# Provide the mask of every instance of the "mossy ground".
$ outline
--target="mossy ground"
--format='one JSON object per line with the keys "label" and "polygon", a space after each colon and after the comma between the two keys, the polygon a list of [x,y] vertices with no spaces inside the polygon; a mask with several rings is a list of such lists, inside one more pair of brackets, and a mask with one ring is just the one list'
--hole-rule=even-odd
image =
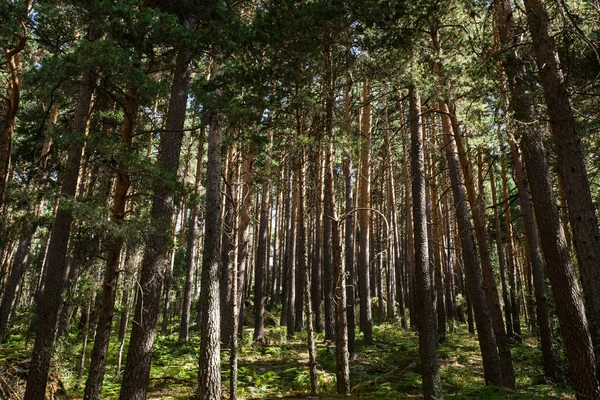
{"label": "mossy ground", "polygon": [[[352,398],[379,399],[409,399],[422,397],[418,353],[418,338],[415,332],[401,329],[399,324],[383,323],[374,328],[375,344],[367,346],[361,341],[361,335],[357,335],[357,354],[351,365],[352,397],[341,397],[335,395],[335,366],[334,343],[324,341],[322,334],[316,334],[319,368],[319,399]],[[542,376],[541,355],[534,337],[525,335],[522,343],[512,345],[518,391],[514,392],[484,386],[480,354],[476,336],[469,334],[464,326],[459,326],[455,333],[449,333],[439,348],[440,371],[445,397],[449,399],[528,399],[575,398],[565,385],[547,385]],[[308,356],[306,348],[306,335],[300,332],[292,339],[286,339],[285,327],[267,327],[265,344],[260,345],[252,344],[252,329],[246,329],[240,343],[239,382],[239,397],[243,399],[310,398],[309,387]],[[194,332],[187,344],[178,343],[177,334],[167,335],[157,334],[154,352],[149,392],[149,399],[188,399],[193,397],[197,378],[199,338]],[[81,399],[85,377],[76,378],[82,346],[82,338],[73,334],[60,343],[54,363],[70,399]],[[19,360],[27,359],[33,342],[14,333],[0,351],[0,367],[6,368]],[[102,399],[118,399],[121,375],[116,369],[119,344],[115,339],[111,344]],[[223,392],[228,396],[228,350],[222,349]],[[88,343],[87,361],[93,344]]]}

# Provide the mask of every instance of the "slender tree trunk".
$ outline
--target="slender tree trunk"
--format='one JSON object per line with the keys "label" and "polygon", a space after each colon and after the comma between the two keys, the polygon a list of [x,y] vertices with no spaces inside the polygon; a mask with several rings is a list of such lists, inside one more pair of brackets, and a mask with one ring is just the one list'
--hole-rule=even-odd
{"label": "slender tree trunk", "polygon": [[322,296],[323,241],[323,216],[324,192],[323,159],[322,152],[318,152],[316,156],[316,161],[315,165],[316,173],[316,190],[317,198],[315,204],[315,214],[316,214],[312,264],[311,267],[311,296],[313,304],[312,309],[314,313],[315,327],[315,332],[321,332],[323,328],[321,308]]}
{"label": "slender tree trunk", "polygon": [[351,212],[354,208],[352,181],[352,160],[347,153],[344,160],[343,167],[345,182],[345,212],[347,215],[345,222],[345,251],[346,289],[347,303],[346,307],[348,340],[348,351],[351,359],[354,357],[355,327],[355,291],[354,282],[355,278],[354,257],[354,248],[355,244],[354,237],[354,213]]}
{"label": "slender tree trunk", "polygon": [[[169,263],[169,244],[172,239],[171,224],[173,212],[173,193],[169,186],[159,181],[153,189],[153,199],[151,213],[154,229],[148,237],[141,268],[138,296],[126,364],[119,399],[145,399],[151,366],[152,349],[160,305],[161,287],[166,269]],[[175,72],[171,88],[169,110],[166,120],[166,132],[162,133],[160,139],[158,163],[161,169],[176,179],[180,155],[190,79],[192,54],[187,48],[178,52]]]}
{"label": "slender tree trunk", "polygon": [[[102,293],[99,300],[100,305],[99,314],[90,366],[83,399],[90,400],[100,399],[111,332],[115,301],[117,292],[118,274],[121,253],[126,238],[117,233],[110,240],[110,246],[108,250],[108,257],[104,274]],[[113,201],[111,220],[118,226],[122,225],[125,219],[127,195],[130,186],[129,169],[125,162],[121,162],[117,169],[117,181]],[[137,89],[132,86],[127,91],[123,125],[122,129],[121,144],[125,152],[130,153],[135,123],[134,119],[137,112]]]}
{"label": "slender tree trunk", "polygon": [[[295,274],[295,294],[296,292],[294,307],[294,331],[299,333],[302,329],[303,321],[303,310],[305,278],[302,263],[307,263],[306,249],[300,248],[300,242],[303,241],[306,247],[306,233],[304,233],[305,238],[300,238],[300,229],[306,230],[304,210],[306,201],[305,200],[306,193],[305,186],[305,180],[306,164],[304,154],[300,154],[298,158],[299,164],[297,168],[300,172],[296,179],[298,180],[298,205],[297,220],[296,224],[298,248],[296,252],[296,260],[297,270]],[[300,134],[300,130],[296,133]]]}
{"label": "slender tree trunk", "polygon": [[247,149],[242,153],[241,197],[240,201],[238,237],[237,267],[238,271],[237,298],[236,300],[238,309],[237,314],[238,319],[236,331],[240,334],[243,328],[244,296],[246,286],[246,266],[249,256],[251,243],[250,240],[250,222],[254,184],[255,155],[251,150]]}
{"label": "slender tree trunk", "polygon": [[[437,324],[438,339],[440,342],[444,340],[446,335],[447,325],[444,284],[443,245],[442,224],[441,205],[439,200],[438,185],[438,178],[434,170],[435,160],[435,155],[430,146],[426,146],[427,140],[424,139],[424,151],[427,155],[429,161],[427,167],[429,171],[429,202],[431,209],[431,224],[428,224],[431,228],[432,237],[429,238],[430,247],[430,251],[433,255],[431,264],[435,281]],[[435,114],[430,121],[430,140],[436,146]]]}
{"label": "slender tree trunk", "polygon": [[[505,224],[507,232],[507,239],[506,254],[508,271],[508,275],[510,287],[510,293],[511,313],[513,321],[513,330],[519,339],[521,335],[521,329],[519,307],[519,303],[517,293],[518,292],[517,287],[514,258],[513,234],[512,227],[512,216],[510,208],[507,206],[505,210]],[[501,158],[502,179],[503,195],[505,199],[509,199],[509,194],[506,170],[504,156],[502,153]],[[539,252],[539,247],[536,234],[535,244],[534,244],[536,249],[541,261],[541,256]],[[526,200],[529,200],[528,195]]]}
{"label": "slender tree trunk", "polygon": [[204,244],[203,249],[200,305],[201,307],[199,373],[199,385],[198,394],[200,399],[213,400],[221,400],[220,334],[220,323],[219,280],[218,276],[220,256],[219,248],[221,219],[221,128],[218,114],[212,111],[209,120],[208,153],[208,161],[206,173],[206,195]]}
{"label": "slender tree trunk", "polygon": [[298,195],[299,199],[298,204],[297,237],[298,273],[303,275],[302,283],[303,283],[302,291],[296,294],[301,297],[303,293],[305,298],[304,305],[307,335],[307,342],[309,357],[309,363],[311,391],[311,395],[316,395],[318,391],[317,382],[317,367],[315,342],[313,328],[313,322],[310,283],[307,248],[306,225],[304,216],[305,212],[306,186],[305,174],[306,176],[305,158],[306,150],[301,150],[299,157],[300,164],[298,180]]}
{"label": "slender tree trunk", "polygon": [[432,301],[432,287],[430,279],[428,242],[427,233],[425,167],[423,141],[423,135],[420,111],[421,105],[420,97],[414,88],[410,88],[410,115],[411,137],[413,215],[415,242],[415,264],[416,294],[415,298],[418,320],[419,342],[419,351],[421,363],[421,370],[423,377],[423,391],[425,399],[439,399],[443,397],[437,357],[437,334],[435,324],[435,313]]}
{"label": "slender tree trunk", "polygon": [[288,302],[288,278],[289,268],[288,257],[294,243],[289,236],[294,232],[293,225],[293,201],[289,200],[293,198],[293,185],[292,172],[290,166],[291,163],[289,159],[285,163],[285,170],[282,176],[287,178],[288,184],[286,185],[284,197],[288,200],[285,203],[285,217],[281,227],[282,233],[285,232],[285,235],[281,235],[281,240],[283,251],[280,252],[282,269],[281,284],[282,309],[280,323],[282,326],[287,324],[287,315],[289,311]]}
{"label": "slender tree trunk", "polygon": [[335,208],[335,200],[333,170],[333,153],[332,144],[326,149],[325,160],[325,181],[326,191],[328,198],[327,202],[326,217],[331,219],[332,261],[334,277],[335,312],[336,340],[336,371],[337,393],[349,395],[350,391],[349,356],[348,345],[347,302],[347,295],[345,266],[342,262],[341,232]]}
{"label": "slender tree trunk", "polygon": [[530,202],[526,172],[522,164],[521,159],[516,143],[511,140],[510,147],[511,147],[513,163],[518,183],[519,195],[527,248],[532,271],[538,327],[540,336],[544,361],[544,372],[546,377],[550,380],[556,380],[557,375],[552,336],[548,304],[546,294],[546,282],[544,268],[539,248],[538,237],[535,224],[533,217],[533,210]]}
{"label": "slender tree trunk", "polygon": [[296,245],[296,224],[298,220],[298,202],[299,198],[297,182],[298,178],[296,170],[296,154],[290,159],[290,176],[291,180],[290,185],[291,203],[290,224],[287,236],[286,253],[286,268],[287,274],[285,283],[287,296],[287,313],[286,324],[288,337],[293,337],[295,325],[294,307],[295,303],[295,284],[296,268],[295,263]]}
{"label": "slender tree trunk", "polygon": [[205,131],[204,124],[201,125],[197,154],[196,173],[194,185],[194,193],[190,203],[190,208],[188,224],[186,236],[186,272],[183,293],[182,313],[179,331],[179,342],[188,342],[192,294],[192,285],[193,273],[195,268],[196,252],[196,247],[198,236],[198,225],[199,203],[200,189],[202,174],[203,156],[205,137]]}
{"label": "slender tree trunk", "polygon": [[[230,286],[229,290],[231,291],[230,297],[232,300],[229,305],[229,313],[223,317],[231,319],[230,324],[231,329],[229,338],[230,351],[229,366],[230,372],[229,379],[230,399],[237,400],[238,362],[238,320],[239,312],[238,293],[240,290],[239,270],[241,267],[239,260],[239,253],[244,236],[241,232],[243,222],[241,221],[242,203],[243,194],[245,191],[240,188],[242,180],[242,173],[237,173],[237,185],[239,189],[235,192],[237,197],[232,201],[236,210],[232,233],[233,243],[233,251],[231,267],[228,272],[230,276],[229,278]],[[244,174],[247,173],[246,165],[244,165]]]}
{"label": "slender tree trunk", "polygon": [[370,257],[370,211],[369,211],[371,199],[370,183],[371,155],[371,105],[370,101],[371,91],[369,78],[365,79],[362,97],[363,102],[361,122],[360,154],[361,162],[359,176],[359,186],[358,207],[362,209],[358,214],[358,221],[360,233],[360,241],[358,259],[358,272],[360,291],[360,328],[364,335],[365,343],[373,343],[371,304],[370,275],[369,273]]}
{"label": "slender tree trunk", "polygon": [[[455,112],[451,112],[450,116],[459,158],[465,179],[465,183],[468,199],[471,206],[475,232],[475,237],[478,245],[485,291],[494,326],[495,335],[501,360],[504,387],[515,388],[515,380],[509,343],[504,324],[500,302],[490,258],[485,223],[485,206],[482,193],[476,195],[475,184],[475,179],[472,172],[473,168],[471,163],[467,156],[465,147],[456,117]],[[442,112],[448,112],[447,106],[442,105]]]}
{"label": "slender tree trunk", "polygon": [[[223,227],[221,241],[220,297],[221,305],[224,310],[231,310],[233,299],[231,296],[232,292],[231,270],[237,259],[236,253],[238,249],[235,244],[237,238],[236,229],[238,225],[238,215],[239,207],[237,200],[239,197],[238,193],[240,190],[239,184],[240,166],[236,149],[230,148],[228,152],[226,177],[225,186],[226,196],[224,200],[224,208]],[[224,347],[229,347],[233,329],[232,322],[233,324],[232,316],[228,314],[220,319],[221,329],[221,339]]]}
{"label": "slender tree trunk", "polygon": [[264,341],[264,324],[265,302],[265,286],[268,264],[268,248],[269,244],[268,229],[270,222],[270,192],[271,188],[270,179],[270,158],[267,158],[266,163],[265,175],[262,185],[262,196],[260,210],[260,224],[258,238],[258,245],[256,259],[256,266],[254,292],[255,324],[253,337],[255,342],[260,342]]}
{"label": "slender tree trunk", "polygon": [[324,163],[324,169],[325,173],[324,177],[324,201],[323,232],[323,283],[325,318],[325,336],[326,340],[335,340],[335,310],[334,287],[334,281],[332,261],[332,217],[329,213],[331,209],[329,204],[330,198],[328,191],[328,184],[325,180],[328,179],[328,172],[327,157]]}
{"label": "slender tree trunk", "polygon": [[32,224],[32,226],[25,230],[20,239],[17,248],[13,261],[13,264],[6,284],[3,289],[2,301],[0,304],[0,344],[2,344],[7,330],[10,316],[16,302],[17,293],[18,293],[24,276],[26,272],[26,268],[29,252],[37,224]]}
{"label": "slender tree trunk", "polygon": [[[506,321],[507,331],[509,338],[513,337],[513,329],[510,296],[506,270],[506,260],[504,250],[499,214],[497,209],[498,205],[496,192],[495,175],[493,164],[490,162],[489,169],[490,167],[490,182],[494,215],[494,221],[496,248],[497,249],[501,283],[502,287],[502,294],[504,305],[504,313]],[[509,203],[507,200],[507,206]]]}

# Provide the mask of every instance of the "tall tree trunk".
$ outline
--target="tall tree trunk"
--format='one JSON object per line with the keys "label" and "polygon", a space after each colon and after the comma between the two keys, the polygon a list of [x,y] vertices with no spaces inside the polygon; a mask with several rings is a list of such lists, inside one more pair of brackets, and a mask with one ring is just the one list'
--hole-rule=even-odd
{"label": "tall tree trunk", "polygon": [[[233,300],[232,295],[232,277],[231,270],[237,261],[236,255],[238,248],[235,244],[238,238],[237,233],[239,205],[237,201],[240,189],[239,185],[240,167],[237,150],[232,147],[228,150],[227,162],[227,167],[225,175],[226,196],[224,200],[224,208],[223,227],[221,241],[220,299],[223,310],[231,310]],[[220,326],[221,340],[224,347],[229,347],[233,329],[233,322],[231,314],[227,314],[220,320],[221,328]]]}
{"label": "tall tree trunk", "polygon": [[546,377],[551,380],[556,380],[557,374],[555,357],[553,347],[552,332],[550,322],[549,309],[546,294],[546,279],[544,269],[544,265],[540,254],[538,236],[534,220],[533,211],[530,200],[526,173],[521,160],[521,156],[514,141],[510,138],[510,144],[514,169],[516,177],[522,214],[524,223],[523,224],[526,237],[526,244],[531,265],[535,298],[537,319],[542,348],[544,363],[544,372]]}
{"label": "tall tree trunk", "polygon": [[[108,352],[117,288],[121,252],[126,238],[117,232],[110,240],[108,251],[108,257],[104,273],[102,292],[99,301],[100,306],[90,366],[85,388],[84,399],[89,400],[100,399],[101,390],[104,378],[106,360]],[[117,169],[117,181],[114,193],[111,220],[118,226],[122,225],[125,219],[127,196],[131,181],[129,175],[129,166],[122,160]],[[122,150],[127,153],[131,152],[131,148],[137,110],[137,89],[133,85],[127,91],[121,139]],[[126,158],[125,153],[121,156]]]}
{"label": "tall tree trunk", "polygon": [[[229,379],[230,399],[237,400],[238,360],[238,318],[239,314],[238,294],[240,287],[239,271],[241,267],[239,260],[239,254],[241,246],[241,242],[244,238],[241,232],[241,227],[242,223],[241,218],[242,199],[244,190],[240,187],[242,180],[242,172],[236,174],[238,190],[236,192],[236,197],[233,201],[235,212],[235,218],[233,222],[232,238],[233,242],[233,250],[231,268],[226,272],[230,275],[228,281],[231,283],[229,288],[231,301],[228,305],[230,311],[222,318],[230,318],[229,326],[230,330],[228,340],[230,347],[229,369],[230,369]],[[246,165],[244,165],[244,174],[247,173]]]}
{"label": "tall tree trunk", "polygon": [[[568,279],[571,273],[567,254],[563,254],[560,227],[552,225],[556,208],[554,203],[548,176],[548,169],[542,142],[540,129],[535,116],[532,93],[526,78],[525,64],[516,52],[508,51],[502,65],[506,74],[510,98],[507,109],[512,115],[509,126],[514,134],[521,137],[527,171],[523,166],[516,142],[510,137],[509,141],[518,189],[530,262],[533,274],[537,312],[543,355],[545,376],[550,379],[556,379],[556,363],[552,345],[552,341],[545,287],[545,276],[538,244],[538,239],[527,187],[527,176],[536,176],[530,183],[535,207],[539,210],[544,210],[544,217],[536,216],[546,264],[546,271],[553,270],[555,278],[560,276],[561,284],[572,284],[561,279]],[[498,34],[499,45],[505,48],[514,45],[516,31],[510,2],[505,0],[496,0],[494,6],[494,17]],[[567,313],[576,312],[578,299],[574,299],[572,304],[560,304],[568,309]],[[539,220],[544,220],[545,227],[550,227],[550,232],[544,232]],[[511,266],[511,287],[517,286]],[[566,342],[570,339],[564,338],[568,353],[572,344]],[[566,264],[549,266],[549,263],[559,261]],[[546,213],[550,213],[550,218],[546,220]],[[561,320],[561,326],[567,322]]]}
{"label": "tall tree trunk", "polygon": [[[498,255],[498,259],[500,272],[500,276],[502,288],[502,294],[504,305],[504,313],[506,322],[508,338],[513,337],[513,329],[510,296],[506,270],[506,260],[505,256],[499,215],[497,207],[499,206],[497,200],[495,178],[495,173],[493,165],[490,160],[489,166],[490,172],[490,182],[494,215],[494,223],[496,247]],[[511,203],[507,198],[507,206]]]}
{"label": "tall tree trunk", "polygon": [[200,326],[199,385],[198,394],[200,399],[213,400],[221,400],[220,334],[220,318],[219,287],[220,235],[221,217],[221,130],[218,112],[212,111],[209,119],[208,160],[206,174],[206,193],[204,246],[203,247],[200,307]]}
{"label": "tall tree trunk", "polygon": [[19,240],[13,261],[11,270],[6,283],[3,289],[2,301],[0,304],[0,344],[3,343],[8,326],[10,315],[16,302],[16,298],[20,288],[21,283],[26,272],[27,261],[31,245],[37,224],[31,224],[30,227],[25,228]]}
{"label": "tall tree trunk", "polygon": [[[431,147],[427,146],[424,151],[427,155],[428,159],[429,179],[429,202],[431,209],[431,224],[428,224],[431,228],[432,237],[429,238],[430,247],[430,251],[433,255],[432,261],[433,273],[435,282],[437,323],[438,340],[441,342],[445,339],[447,324],[445,298],[443,264],[443,245],[442,222],[441,205],[439,200],[438,185],[438,178],[434,170],[435,160],[435,154]],[[430,141],[436,146],[435,114],[430,121]],[[428,143],[424,140],[424,146]]]}
{"label": "tall tree trunk", "polygon": [[419,350],[423,380],[423,391],[425,399],[439,399],[443,397],[437,357],[437,335],[435,323],[435,313],[432,301],[432,288],[430,277],[428,241],[427,233],[425,167],[423,141],[423,135],[420,111],[421,105],[420,96],[414,88],[410,88],[410,110],[412,173],[412,186],[414,233],[415,237],[415,267],[416,289],[415,304],[418,314]]}
{"label": "tall tree trunk", "polygon": [[314,314],[315,328],[315,332],[321,332],[323,328],[321,308],[322,296],[323,242],[323,231],[324,177],[323,159],[322,152],[318,152],[315,156],[316,160],[315,164],[316,180],[316,185],[315,189],[317,198],[314,206],[316,215],[314,241],[312,256],[311,275],[311,298],[313,303],[312,308]]}
{"label": "tall tree trunk", "polygon": [[[543,0],[525,0],[524,4],[531,34],[549,118],[554,147],[558,160],[558,167],[565,190],[573,239],[579,267],[589,325],[596,361],[600,361],[600,231],[592,199],[581,146],[576,130],[575,123],[556,45],[553,37],[551,24]],[[594,384],[589,380],[588,385]]]}
{"label": "tall tree trunk", "polygon": [[244,296],[246,284],[246,266],[249,256],[251,243],[250,240],[250,223],[254,183],[255,155],[250,149],[246,149],[242,154],[241,197],[239,205],[239,217],[238,240],[237,265],[238,273],[237,277],[238,281],[237,288],[237,315],[238,319],[236,332],[240,333],[243,328]]}
{"label": "tall tree trunk", "polygon": [[257,253],[256,258],[256,266],[254,292],[254,300],[255,322],[253,340],[260,343],[264,341],[264,324],[265,302],[265,292],[268,263],[269,234],[270,214],[270,190],[271,192],[270,174],[271,166],[269,156],[266,161],[265,175],[262,185],[262,196],[260,208],[260,216]]}
{"label": "tall tree trunk", "polygon": [[[514,332],[519,339],[521,335],[521,329],[518,297],[517,293],[518,291],[516,277],[516,269],[514,261],[513,231],[512,228],[512,214],[509,206],[507,206],[505,210],[505,222],[507,238],[506,254],[508,271],[508,275],[510,287],[510,294],[511,312],[513,323],[512,323]],[[509,199],[509,193],[505,163],[504,154],[501,154],[501,167],[502,179],[503,195],[505,199]],[[535,244],[534,242],[541,263],[541,256],[539,252],[539,247],[536,234]],[[526,200],[529,200],[528,195]]]}
{"label": "tall tree trunk", "polygon": [[304,275],[301,281],[303,284],[302,290],[296,294],[305,297],[304,306],[306,323],[308,354],[309,352],[309,363],[311,391],[311,395],[316,395],[318,391],[317,382],[317,368],[315,342],[313,328],[312,305],[311,298],[310,281],[307,250],[306,225],[304,216],[305,212],[306,194],[306,171],[305,150],[301,150],[299,157],[300,166],[298,180],[298,195],[299,199],[298,204],[297,236],[298,274]]}
{"label": "tall tree trunk", "polygon": [[332,259],[332,215],[329,214],[331,208],[329,204],[330,198],[328,191],[328,186],[326,180],[328,175],[327,172],[328,167],[326,158],[324,164],[324,169],[325,173],[323,182],[325,187],[324,192],[324,197],[323,236],[323,284],[325,316],[325,336],[326,340],[335,340],[335,310],[334,287],[334,281]]}
{"label": "tall tree trunk", "polygon": [[25,14],[20,22],[23,32],[15,33],[16,43],[12,48],[3,48],[4,57],[8,66],[8,78],[6,84],[6,94],[0,97],[0,220],[3,218],[6,187],[8,181],[11,162],[13,139],[16,118],[19,106],[21,94],[23,67],[23,51],[27,42],[28,36],[27,29],[29,16],[32,8],[32,0],[18,1],[24,6]]}
{"label": "tall tree trunk", "polygon": [[197,155],[196,172],[194,186],[194,192],[190,202],[190,208],[186,238],[186,272],[183,293],[182,313],[179,331],[179,342],[188,342],[192,294],[192,285],[193,273],[195,268],[197,237],[198,239],[198,225],[199,203],[200,190],[202,174],[203,156],[205,137],[205,132],[204,123],[201,124]]}
{"label": "tall tree trunk", "polygon": [[354,209],[354,204],[352,182],[352,160],[347,153],[344,158],[343,167],[345,182],[345,212],[347,215],[345,222],[345,252],[346,288],[347,304],[346,304],[348,343],[348,350],[350,358],[354,357],[355,327],[355,290],[354,283],[355,279],[354,256],[355,255],[354,248],[355,244],[354,235],[354,213],[350,212]]}
{"label": "tall tree trunk", "polygon": [[359,177],[359,184],[358,207],[363,210],[358,211],[358,221],[360,233],[360,241],[358,259],[358,272],[360,291],[360,328],[364,335],[365,343],[373,343],[371,306],[370,273],[369,275],[370,257],[370,218],[371,212],[369,211],[371,200],[370,182],[371,156],[371,105],[370,101],[371,91],[369,78],[367,77],[364,83],[362,97],[363,103],[361,121],[360,154],[361,161]]}
{"label": "tall tree trunk", "polygon": [[[153,201],[150,215],[154,228],[148,237],[141,268],[138,296],[126,364],[120,394],[120,399],[145,399],[150,371],[153,344],[158,315],[160,308],[161,287],[166,268],[170,262],[169,253],[169,244],[173,237],[171,230],[171,222],[173,214],[173,190],[160,180],[153,189]],[[162,170],[176,180],[180,156],[191,71],[192,53],[187,49],[181,49],[178,54],[171,90],[168,114],[166,120],[166,129],[160,137],[158,164]]]}
{"label": "tall tree trunk", "polygon": [[[468,296],[472,304],[480,347],[482,354],[484,370],[484,375],[486,382],[498,386],[504,386],[502,372],[500,365],[500,358],[498,353],[492,319],[483,287],[483,280],[477,255],[474,239],[472,235],[472,229],[464,186],[457,156],[456,144],[451,134],[452,130],[450,118],[447,112],[442,112],[443,143],[445,148],[453,194],[463,259],[467,277]],[[442,110],[448,110],[442,106]]]}
{"label": "tall tree trunk", "polygon": [[[295,274],[295,294],[296,292],[294,307],[294,331],[299,333],[302,329],[303,321],[303,310],[305,278],[302,263],[307,263],[307,257],[305,248],[300,248],[300,241],[304,242],[304,246],[306,247],[306,233],[304,233],[304,238],[300,238],[300,229],[306,230],[304,210],[306,202],[305,198],[306,194],[305,185],[305,181],[306,163],[303,149],[298,158],[299,165],[296,167],[300,173],[297,177],[298,185],[298,207],[296,227],[297,243],[298,248],[296,252],[296,259],[297,270]],[[301,134],[300,130],[298,130],[297,134]]]}
{"label": "tall tree trunk", "polygon": [[285,192],[284,197],[288,200],[284,202],[285,211],[284,220],[282,221],[281,230],[285,235],[281,234],[281,242],[283,250],[280,252],[281,260],[281,287],[282,309],[280,323],[283,326],[287,324],[287,315],[289,311],[288,302],[288,271],[289,267],[288,258],[294,244],[289,236],[294,232],[293,225],[293,201],[289,200],[293,198],[293,183],[291,167],[291,163],[289,158],[282,167],[283,172],[282,177],[286,178],[288,183],[284,189]]}
{"label": "tall tree trunk", "polygon": [[286,269],[287,273],[285,282],[287,298],[287,307],[286,324],[288,337],[294,336],[295,318],[294,314],[295,308],[295,279],[296,273],[295,258],[297,242],[296,241],[296,226],[298,219],[298,202],[299,198],[297,182],[298,178],[296,170],[297,155],[293,155],[290,160],[290,182],[291,206],[289,230],[287,234],[286,255]]}
{"label": "tall tree trunk", "polygon": [[[459,158],[464,177],[468,200],[471,206],[476,240],[478,245],[485,291],[492,319],[501,362],[504,386],[515,389],[515,380],[509,343],[504,324],[500,302],[490,258],[485,223],[485,206],[482,192],[478,196],[475,189],[475,179],[472,172],[473,168],[472,164],[468,158],[455,112],[451,112],[450,116]],[[449,111],[447,105],[441,105],[443,113]]]}
{"label": "tall tree trunk", "polygon": [[[45,390],[56,333],[64,286],[68,276],[68,270],[66,261],[67,249],[73,218],[72,207],[67,203],[75,197],[79,175],[83,146],[92,100],[95,84],[94,75],[90,67],[83,73],[73,120],[72,140],[68,153],[66,167],[62,176],[61,199],[58,203],[58,208],[48,246],[45,283],[43,293],[41,294],[35,344],[32,353],[26,390],[24,400],[37,400],[44,397]],[[93,32],[88,35],[90,40],[97,40],[97,34]]]}
{"label": "tall tree trunk", "polygon": [[328,146],[325,156],[326,160],[325,180],[326,192],[328,197],[326,215],[331,219],[332,261],[334,277],[334,283],[336,330],[335,336],[336,352],[336,382],[338,394],[350,394],[350,379],[349,362],[348,339],[348,329],[346,309],[347,303],[346,275],[345,266],[342,262],[341,230],[335,209],[335,199],[333,169],[333,150],[332,145]]}

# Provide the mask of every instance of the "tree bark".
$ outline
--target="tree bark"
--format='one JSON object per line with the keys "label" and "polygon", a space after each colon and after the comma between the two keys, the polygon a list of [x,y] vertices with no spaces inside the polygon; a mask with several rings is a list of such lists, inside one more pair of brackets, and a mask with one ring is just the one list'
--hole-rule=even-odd
{"label": "tree bark", "polygon": [[304,305],[307,335],[307,344],[309,356],[309,363],[311,391],[311,395],[316,395],[318,391],[317,380],[317,366],[315,342],[313,328],[312,303],[311,298],[310,281],[307,250],[306,225],[304,216],[305,212],[306,184],[305,150],[301,150],[299,157],[300,164],[298,180],[298,197],[297,244],[298,274],[303,275],[302,284],[303,282],[302,290],[296,294],[305,297]]}
{"label": "tree bark", "polygon": [[[543,0],[525,0],[524,4],[534,49],[549,118],[554,147],[558,158],[558,167],[565,190],[574,245],[576,252],[580,273],[589,325],[596,361],[600,361],[600,231],[592,199],[579,137],[578,137],[565,81],[548,14]],[[590,379],[586,391],[591,390],[594,383]]]}
{"label": "tree bark", "polygon": [[202,262],[200,330],[199,383],[198,394],[200,399],[213,400],[221,400],[220,334],[220,318],[219,287],[220,235],[221,217],[221,130],[218,112],[212,111],[209,120],[208,155],[208,161],[206,173],[206,195],[204,244]]}
{"label": "tree bark", "polygon": [[268,229],[270,221],[270,193],[271,187],[269,173],[270,175],[270,158],[267,158],[266,163],[265,175],[262,185],[262,196],[260,210],[260,216],[257,253],[256,258],[256,266],[254,292],[255,324],[253,340],[260,343],[264,341],[264,324],[265,302],[265,283],[268,265],[268,248],[269,244]]}
{"label": "tree bark", "polygon": [[316,187],[315,189],[317,197],[315,204],[315,211],[316,216],[315,225],[314,242],[312,254],[311,277],[311,297],[313,304],[312,309],[314,314],[315,328],[315,332],[321,332],[323,328],[321,308],[322,296],[323,242],[323,232],[324,178],[323,159],[322,152],[318,152],[316,155],[315,169],[316,175]]}
{"label": "tree bark", "polygon": [[6,62],[8,66],[8,78],[6,83],[6,94],[0,97],[0,221],[3,217],[6,186],[8,181],[11,162],[13,139],[15,124],[15,120],[18,112],[21,95],[23,67],[23,51],[26,45],[28,37],[27,29],[29,17],[32,7],[31,0],[22,1],[25,10],[25,14],[20,22],[22,28],[22,32],[13,34],[17,41],[12,48],[4,48],[3,51]]}
{"label": "tree bark", "polygon": [[[66,166],[62,177],[61,198],[58,203],[58,208],[48,246],[46,273],[43,293],[41,294],[35,344],[32,353],[26,390],[24,400],[37,400],[44,397],[50,364],[62,301],[62,294],[68,275],[68,270],[66,262],[67,249],[73,218],[72,208],[67,203],[75,197],[79,175],[83,146],[83,139],[86,131],[95,83],[94,76],[91,67],[83,73],[73,120],[72,142],[69,148]],[[98,36],[94,32],[89,34],[89,40],[95,40]]]}
{"label": "tree bark", "polygon": [[361,121],[360,154],[361,162],[359,176],[359,184],[358,207],[362,209],[358,214],[358,221],[360,233],[360,241],[358,259],[358,272],[360,292],[360,328],[363,333],[365,342],[372,344],[373,340],[372,325],[370,276],[369,272],[370,260],[370,216],[371,214],[369,210],[371,201],[370,183],[371,155],[371,124],[370,81],[367,77],[364,83],[362,97],[363,103]]}
{"label": "tree bark", "polygon": [[451,134],[452,130],[450,118],[446,107],[442,104],[442,115],[443,141],[447,159],[454,200],[456,216],[460,238],[462,253],[466,275],[466,281],[468,289],[468,294],[472,304],[483,361],[485,382],[498,386],[504,385],[500,360],[497,348],[492,319],[483,287],[483,280],[477,255],[474,239],[472,233],[472,227],[467,206],[467,201],[458,160],[456,144]]}
{"label": "tree bark", "polygon": [[179,331],[179,342],[188,342],[191,306],[192,294],[192,281],[196,258],[196,247],[198,236],[198,225],[199,203],[200,189],[202,174],[203,157],[205,138],[205,131],[204,124],[201,125],[197,154],[196,173],[194,185],[194,194],[190,201],[190,208],[186,238],[186,272],[183,293],[182,313]]}
{"label": "tree bark", "polygon": [[[515,389],[515,379],[509,343],[504,324],[500,302],[490,258],[485,223],[485,206],[482,193],[476,195],[472,163],[468,159],[455,112],[451,112],[450,116],[459,158],[463,171],[468,200],[470,204],[474,223],[475,236],[479,250],[485,292],[493,322],[494,330],[500,357],[504,386]],[[448,108],[442,105],[442,111],[447,112]]]}
{"label": "tree bark", "polygon": [[[151,213],[154,229],[148,236],[141,267],[139,287],[134,319],[125,369],[119,399],[145,399],[149,378],[154,338],[160,305],[161,287],[166,269],[170,263],[169,252],[169,244],[173,237],[171,230],[171,222],[173,214],[173,192],[168,185],[161,181],[156,183],[153,189],[153,197]],[[159,147],[158,164],[162,170],[176,180],[183,134],[182,133],[185,117],[190,80],[192,55],[189,49],[181,49],[176,60],[176,67],[173,79],[165,132],[161,134]]]}
{"label": "tree bark", "polygon": [[[94,342],[88,376],[85,387],[84,400],[90,400],[100,399],[100,396],[104,378],[106,360],[108,353],[108,347],[110,339],[116,296],[121,252],[126,238],[117,232],[110,240],[107,263],[104,272],[102,292],[99,301],[100,305]],[[111,220],[117,226],[121,226],[125,220],[127,196],[131,181],[129,175],[129,169],[126,161],[121,161],[117,169],[117,181],[113,201]],[[127,91],[121,139],[122,150],[126,153],[130,153],[137,110],[137,89],[132,85]],[[126,157],[124,153],[122,157]]]}
{"label": "tree bark", "polygon": [[432,300],[432,288],[430,277],[428,241],[427,233],[425,167],[421,113],[421,103],[419,94],[412,86],[409,90],[411,139],[413,216],[415,241],[415,268],[416,288],[415,305],[417,310],[419,338],[419,350],[423,380],[423,393],[425,399],[439,399],[443,398],[437,355],[437,335],[435,323],[435,313]]}

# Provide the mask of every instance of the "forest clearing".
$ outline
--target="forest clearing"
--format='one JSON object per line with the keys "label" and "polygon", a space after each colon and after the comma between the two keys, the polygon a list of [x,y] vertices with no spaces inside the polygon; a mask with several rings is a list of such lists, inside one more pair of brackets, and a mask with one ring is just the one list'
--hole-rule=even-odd
{"label": "forest clearing", "polygon": [[600,4],[587,0],[0,0],[0,281],[0,398],[27,400],[66,399],[143,399],[385,398],[531,398],[600,399],[600,101]]}

